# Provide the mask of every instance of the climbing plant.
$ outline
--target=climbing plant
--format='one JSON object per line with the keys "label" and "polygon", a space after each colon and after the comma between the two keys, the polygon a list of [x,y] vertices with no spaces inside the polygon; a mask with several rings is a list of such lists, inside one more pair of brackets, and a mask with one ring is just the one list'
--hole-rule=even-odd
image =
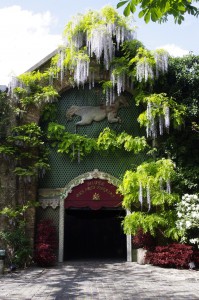
{"label": "climbing plant", "polygon": [[34,123],[30,123],[24,125],[13,127],[10,135],[6,139],[5,144],[0,146],[0,155],[4,158],[10,161],[13,167],[13,172],[26,182],[30,182],[33,178],[37,177],[39,171],[39,175],[44,175],[45,170],[49,168],[48,160],[47,155],[47,150],[44,144],[42,132],[39,126]]}
{"label": "climbing plant", "polygon": [[158,133],[163,136],[164,130],[168,133],[169,131],[171,121],[172,121],[174,128],[178,128],[183,124],[186,113],[186,105],[178,104],[171,96],[170,98],[164,93],[157,94],[152,94],[148,96],[144,97],[137,96],[137,105],[141,101],[142,103],[146,103],[147,107],[146,111],[142,112],[139,116],[138,121],[141,126],[146,126],[146,131],[147,137],[157,138]]}
{"label": "climbing plant", "polygon": [[140,165],[134,170],[129,170],[125,173],[121,184],[118,189],[120,193],[124,196],[123,206],[131,212],[130,214],[125,217],[123,224],[125,233],[136,235],[140,228],[142,229],[144,233],[148,232],[152,235],[155,235],[159,233],[166,237],[178,238],[178,231],[175,225],[176,213],[173,206],[179,201],[179,195],[171,192],[171,183],[175,176],[175,168],[173,162],[169,159],[162,159],[149,162],[145,162]]}
{"label": "climbing plant", "polygon": [[89,154],[93,151],[99,151],[97,152],[108,151],[116,151],[120,149],[127,151],[131,151],[136,154],[149,148],[145,137],[134,137],[130,135],[125,132],[118,134],[114,131],[109,128],[105,128],[99,135],[96,139],[76,134],[73,134],[65,131],[65,126],[59,124],[53,123],[49,123],[47,136],[50,141],[52,146],[56,146],[59,153],[64,153],[69,155],[72,159],[78,159],[79,162],[84,156]]}
{"label": "climbing plant", "polygon": [[34,105],[41,108],[47,103],[51,103],[57,101],[58,93],[52,85],[49,85],[49,71],[42,72],[38,71],[33,71],[31,72],[25,73],[19,76],[17,79],[15,77],[13,80],[10,87],[12,96],[14,97],[18,105],[19,109],[26,109],[29,105]]}
{"label": "climbing plant", "polygon": [[8,98],[6,93],[0,91],[0,139],[4,138],[6,136],[7,130],[10,124],[10,115],[12,111],[12,108],[10,99]]}
{"label": "climbing plant", "polygon": [[[52,61],[52,65],[59,73],[60,79],[62,83],[65,74],[67,74],[68,80],[72,85],[81,86],[88,82],[91,89],[94,85],[96,80],[98,80],[98,68],[103,69],[108,75],[107,84],[105,81],[103,86],[106,94],[106,103],[114,102],[115,96],[121,94],[128,86],[131,87],[133,81],[137,80],[139,81],[151,79],[160,72],[164,73],[167,69],[168,54],[164,50],[159,50],[151,52],[144,48],[142,44],[138,42],[133,43],[134,47],[132,45],[134,38],[134,30],[130,21],[117,13],[112,7],[107,6],[99,11],[90,11],[84,15],[79,14],[67,24],[63,33],[64,41],[64,45],[60,48],[60,52]],[[130,43],[134,50],[134,57],[130,56],[127,52],[128,46],[123,46]],[[156,74],[153,73],[156,68]]]}

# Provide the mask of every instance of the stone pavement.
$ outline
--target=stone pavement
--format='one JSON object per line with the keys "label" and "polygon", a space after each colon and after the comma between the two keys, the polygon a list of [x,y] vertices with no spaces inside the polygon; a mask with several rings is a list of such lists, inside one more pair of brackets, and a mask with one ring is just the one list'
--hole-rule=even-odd
{"label": "stone pavement", "polygon": [[188,299],[192,300],[199,299],[199,271],[187,270],[165,269],[148,265],[139,265],[136,263],[104,260],[100,261],[70,261],[53,268],[46,269],[38,268],[32,268],[22,271],[5,275],[0,277],[0,300],[8,299],[11,300],[50,300],[54,299],[59,300],[68,300],[72,299],[85,300],[115,300],[148,299],[177,299],[179,300]]}

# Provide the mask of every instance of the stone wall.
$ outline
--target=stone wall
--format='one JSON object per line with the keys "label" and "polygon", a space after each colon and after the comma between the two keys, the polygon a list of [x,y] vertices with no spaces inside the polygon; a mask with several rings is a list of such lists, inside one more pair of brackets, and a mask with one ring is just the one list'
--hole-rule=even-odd
{"label": "stone wall", "polygon": [[[16,177],[12,172],[12,168],[10,165],[9,161],[5,161],[7,160],[1,158],[0,161],[0,210],[7,206],[10,206],[15,207],[16,203]],[[5,221],[6,223],[5,217],[4,217],[0,215],[0,231],[4,229],[5,227]],[[2,247],[2,242],[0,239],[0,247]]]}

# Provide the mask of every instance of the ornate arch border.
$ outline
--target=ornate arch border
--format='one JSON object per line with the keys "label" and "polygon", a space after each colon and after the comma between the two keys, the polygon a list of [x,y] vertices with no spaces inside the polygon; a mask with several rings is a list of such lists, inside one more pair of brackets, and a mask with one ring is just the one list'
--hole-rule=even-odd
{"label": "ornate arch border", "polygon": [[65,211],[64,206],[64,202],[69,193],[71,193],[73,188],[79,185],[80,184],[84,183],[84,181],[97,178],[98,179],[106,180],[110,183],[116,186],[120,183],[120,180],[113,176],[107,173],[99,171],[100,170],[96,169],[93,171],[82,174],[79,176],[70,181],[63,189],[60,199],[59,222],[59,262],[63,262],[64,246],[64,213]]}
{"label": "ornate arch border", "polygon": [[73,188],[83,183],[84,183],[84,181],[91,179],[98,179],[107,180],[107,181],[117,187],[120,182],[120,180],[113,176],[107,173],[99,171],[100,170],[96,169],[93,171],[82,174],[71,181],[69,182],[63,190],[64,190],[61,197],[65,199],[67,197],[69,193],[71,193]]}

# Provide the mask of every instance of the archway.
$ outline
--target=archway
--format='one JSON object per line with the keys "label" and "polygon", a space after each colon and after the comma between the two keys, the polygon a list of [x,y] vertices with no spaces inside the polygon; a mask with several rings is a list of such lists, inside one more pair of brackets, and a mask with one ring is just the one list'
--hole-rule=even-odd
{"label": "archway", "polygon": [[116,191],[119,180],[112,176],[106,173],[95,170],[94,171],[81,175],[68,184],[64,191],[60,204],[60,234],[59,261],[63,261],[63,259],[80,258],[119,258],[128,259],[128,243],[126,243],[126,237],[122,231],[121,222],[126,213],[121,207],[122,197]]}

